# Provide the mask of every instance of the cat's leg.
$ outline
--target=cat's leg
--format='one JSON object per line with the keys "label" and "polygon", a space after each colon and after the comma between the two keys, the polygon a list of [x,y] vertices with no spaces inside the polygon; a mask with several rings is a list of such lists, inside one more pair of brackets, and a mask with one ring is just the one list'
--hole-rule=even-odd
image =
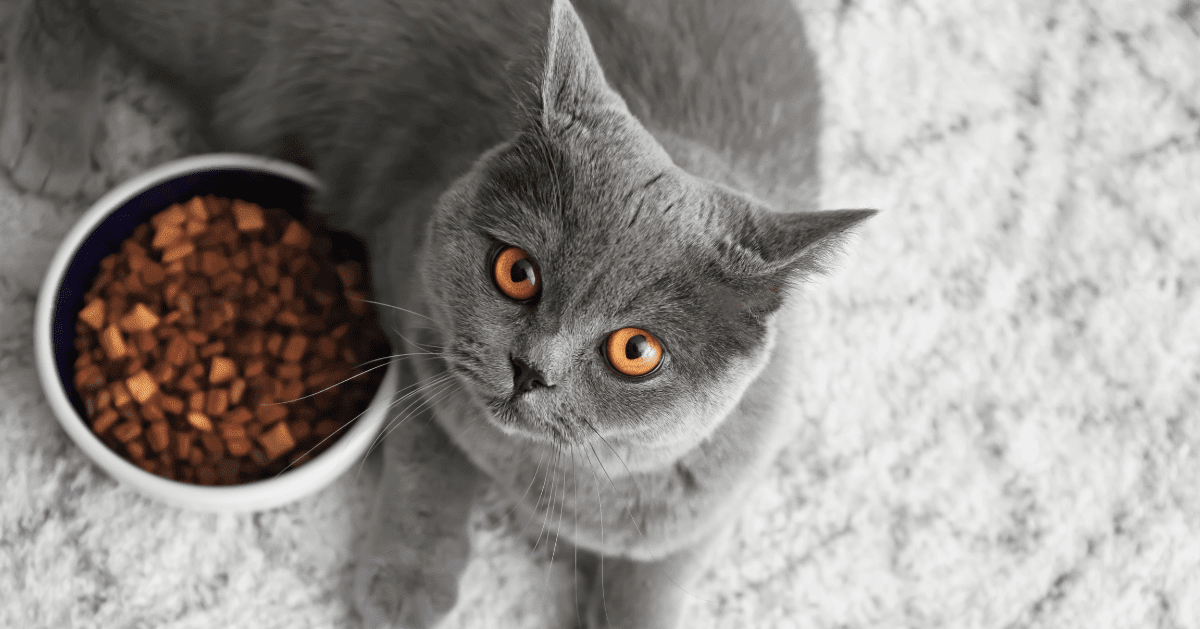
{"label": "cat's leg", "polygon": [[355,576],[355,600],[366,628],[392,627],[415,628],[432,627],[452,609],[457,599],[458,582],[468,560],[469,544],[467,525],[474,492],[482,477],[475,467],[453,445],[426,411],[406,420],[387,436],[383,446],[384,463],[366,539],[361,549]]}
{"label": "cat's leg", "polygon": [[687,606],[693,602],[696,596],[694,587],[707,569],[720,541],[726,533],[725,529],[702,542],[653,561],[644,561],[615,557],[603,557],[602,567],[597,560],[593,590],[588,604],[587,629],[677,629]]}
{"label": "cat's leg", "polygon": [[0,165],[20,189],[62,197],[70,197],[80,190],[91,168],[91,153],[99,124],[101,63],[108,48],[87,22],[85,0],[26,0],[10,7],[7,37],[7,70],[0,99]]}

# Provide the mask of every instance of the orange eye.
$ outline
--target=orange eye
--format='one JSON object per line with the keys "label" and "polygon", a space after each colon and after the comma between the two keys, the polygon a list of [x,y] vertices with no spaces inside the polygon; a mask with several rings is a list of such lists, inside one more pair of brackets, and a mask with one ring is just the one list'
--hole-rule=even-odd
{"label": "orange eye", "polygon": [[530,255],[522,249],[514,246],[507,246],[498,254],[493,265],[493,279],[500,291],[509,298],[518,301],[530,300],[540,292],[541,284],[540,273],[536,264]]}
{"label": "orange eye", "polygon": [[608,362],[615,370],[624,375],[634,377],[648,374],[658,367],[663,357],[663,349],[661,343],[647,331],[638,328],[626,327],[610,333],[604,345],[605,355]]}

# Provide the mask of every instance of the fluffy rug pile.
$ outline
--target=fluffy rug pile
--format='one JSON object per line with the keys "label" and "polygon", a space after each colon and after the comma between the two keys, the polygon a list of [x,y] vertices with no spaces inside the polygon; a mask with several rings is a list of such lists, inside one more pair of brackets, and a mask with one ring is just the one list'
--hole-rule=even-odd
{"label": "fluffy rug pile", "polygon": [[[1200,4],[1192,0],[970,3],[801,0],[826,85],[823,206],[880,208],[834,274],[809,288],[805,379],[796,383],[808,426],[754,497],[722,559],[698,589],[687,627],[1005,628],[1200,627],[1200,183]],[[20,192],[0,173],[0,626],[63,628],[358,627],[349,598],[352,560],[379,461],[302,503],[250,516],[215,516],[177,511],[119,486],[85,459],[52,418],[34,371],[31,336],[35,296],[53,251],[86,204],[60,204]],[[481,506],[472,521],[475,552],[448,628],[570,627],[574,620],[572,558],[531,549],[502,510]],[[113,64],[103,119],[107,134],[89,190],[93,197],[135,172],[190,151],[186,110],[134,69]]]}

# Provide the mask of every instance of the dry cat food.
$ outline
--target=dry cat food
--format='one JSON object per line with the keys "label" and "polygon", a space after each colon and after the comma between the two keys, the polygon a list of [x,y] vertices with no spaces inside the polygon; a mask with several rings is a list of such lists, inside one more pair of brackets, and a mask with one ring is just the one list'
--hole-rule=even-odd
{"label": "dry cat food", "polygon": [[387,355],[388,347],[370,304],[364,264],[352,259],[335,262],[328,234],[312,216],[303,224],[280,209],[265,209],[249,202],[206,196],[170,206],[136,229],[117,252],[104,258],[77,320],[75,382],[92,429],[109,447],[145,470],[170,479],[203,485],[236,484],[266,478],[317,455],[336,441],[340,428],[364,410],[381,382],[383,367],[367,372],[366,360]]}

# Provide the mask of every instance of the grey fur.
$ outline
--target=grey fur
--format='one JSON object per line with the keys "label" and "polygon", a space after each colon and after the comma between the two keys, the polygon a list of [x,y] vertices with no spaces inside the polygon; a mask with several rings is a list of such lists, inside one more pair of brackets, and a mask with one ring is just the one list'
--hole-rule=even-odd
{"label": "grey fur", "polygon": [[[813,212],[818,189],[819,94],[815,67],[797,12],[787,0],[576,0],[473,1],[293,0],[212,4],[156,0],[91,0],[87,10],[97,28],[127,52],[147,59],[209,115],[212,142],[225,148],[305,157],[331,186],[317,209],[370,241],[376,290],[382,300],[428,317],[398,316],[395,346],[442,348],[436,357],[405,362],[406,385],[429,383],[429,408],[387,439],[385,477],[358,572],[357,602],[369,625],[429,626],[451,608],[465,553],[464,498],[484,476],[558,538],[605,557],[609,566],[590,602],[588,626],[672,627],[689,599],[683,594],[705,569],[712,544],[734,522],[740,501],[798,425],[792,351],[804,334],[791,312],[799,284],[822,269],[845,235],[872,211]],[[666,346],[665,364],[650,377],[634,381],[612,373],[597,348],[609,332],[629,325],[651,331]],[[500,294],[490,280],[489,256],[498,242],[519,246],[532,254],[542,273],[543,290],[535,304],[518,304]],[[513,397],[513,359],[537,368],[548,385]],[[26,35],[16,44],[31,66],[54,48]],[[19,160],[36,162],[40,147],[21,138]],[[36,138],[37,109],[10,107],[5,117],[30,116]],[[70,158],[52,167],[71,171]],[[549,496],[526,490],[550,486]],[[37,33],[36,19],[21,27]]]}

